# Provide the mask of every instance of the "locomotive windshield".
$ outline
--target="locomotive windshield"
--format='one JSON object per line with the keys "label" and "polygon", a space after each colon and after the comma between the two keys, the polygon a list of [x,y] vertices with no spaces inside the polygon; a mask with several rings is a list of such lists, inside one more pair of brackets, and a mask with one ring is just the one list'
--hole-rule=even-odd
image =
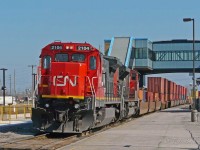
{"label": "locomotive windshield", "polygon": [[55,57],[55,61],[60,62],[68,62],[68,54],[56,54]]}
{"label": "locomotive windshield", "polygon": [[85,55],[83,54],[73,54],[72,57],[72,61],[82,62],[85,61]]}

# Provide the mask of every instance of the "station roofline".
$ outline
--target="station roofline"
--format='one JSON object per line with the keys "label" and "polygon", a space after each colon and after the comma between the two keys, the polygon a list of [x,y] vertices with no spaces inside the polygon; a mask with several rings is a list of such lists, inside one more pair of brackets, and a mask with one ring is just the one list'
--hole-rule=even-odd
{"label": "station roofline", "polygon": [[[136,39],[132,36],[115,36],[117,37],[113,37],[110,39],[104,39],[105,42],[113,40],[111,39],[113,38],[132,38]],[[145,39],[147,38],[143,38],[141,39]]]}
{"label": "station roofline", "polygon": [[104,42],[111,42],[111,39],[105,39]]}
{"label": "station roofline", "polygon": [[148,40],[148,38],[135,38],[135,40]]}
{"label": "station roofline", "polygon": [[[172,39],[174,40],[164,41],[154,41],[153,44],[167,44],[170,43],[168,44],[172,43],[170,44],[177,43],[193,43],[193,40],[181,39]],[[200,43],[200,40],[195,40],[195,43]]]}
{"label": "station roofline", "polygon": [[130,38],[134,36],[115,36],[117,37],[112,37],[115,38]]}

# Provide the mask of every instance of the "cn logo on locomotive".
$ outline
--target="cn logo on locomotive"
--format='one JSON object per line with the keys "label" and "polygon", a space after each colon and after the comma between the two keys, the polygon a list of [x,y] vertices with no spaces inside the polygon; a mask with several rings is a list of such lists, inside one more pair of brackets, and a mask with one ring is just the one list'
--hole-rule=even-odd
{"label": "cn logo on locomotive", "polygon": [[75,85],[76,87],[77,82],[77,78],[78,77],[74,76],[74,82],[68,77],[70,76],[53,76],[53,85],[56,86],[62,86],[60,87],[65,86],[66,86],[68,80],[69,81],[70,85],[74,87]]}

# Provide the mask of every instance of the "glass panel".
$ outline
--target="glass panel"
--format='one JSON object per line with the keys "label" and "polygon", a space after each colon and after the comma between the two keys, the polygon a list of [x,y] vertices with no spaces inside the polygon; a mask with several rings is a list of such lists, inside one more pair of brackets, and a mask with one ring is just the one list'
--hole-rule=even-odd
{"label": "glass panel", "polygon": [[132,80],[136,80],[136,74],[134,72],[132,75]]}
{"label": "glass panel", "polygon": [[81,62],[85,61],[85,55],[83,54],[73,54],[72,57],[72,61],[76,61]]}
{"label": "glass panel", "polygon": [[147,57],[147,48],[137,48],[135,49],[136,53],[136,58],[139,59],[146,59]]}
{"label": "glass panel", "polygon": [[55,57],[55,61],[60,62],[68,62],[68,54],[56,54]]}
{"label": "glass panel", "polygon": [[91,56],[90,59],[90,68],[91,70],[95,70],[96,68],[96,57],[95,56]]}
{"label": "glass panel", "polygon": [[43,68],[45,69],[50,68],[51,58],[50,56],[45,56],[43,60]]}
{"label": "glass panel", "polygon": [[[155,51],[156,61],[192,61],[193,59],[193,52],[191,51]],[[195,59],[198,60],[200,59],[200,51],[195,51]],[[151,56],[150,53],[149,56]]]}

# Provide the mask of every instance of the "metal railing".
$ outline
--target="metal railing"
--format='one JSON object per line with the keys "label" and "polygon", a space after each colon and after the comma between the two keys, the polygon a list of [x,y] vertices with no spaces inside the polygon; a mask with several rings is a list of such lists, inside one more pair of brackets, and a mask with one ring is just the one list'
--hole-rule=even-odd
{"label": "metal railing", "polygon": [[0,121],[10,121],[19,120],[30,119],[32,114],[32,105],[10,105],[6,106],[0,106]]}

